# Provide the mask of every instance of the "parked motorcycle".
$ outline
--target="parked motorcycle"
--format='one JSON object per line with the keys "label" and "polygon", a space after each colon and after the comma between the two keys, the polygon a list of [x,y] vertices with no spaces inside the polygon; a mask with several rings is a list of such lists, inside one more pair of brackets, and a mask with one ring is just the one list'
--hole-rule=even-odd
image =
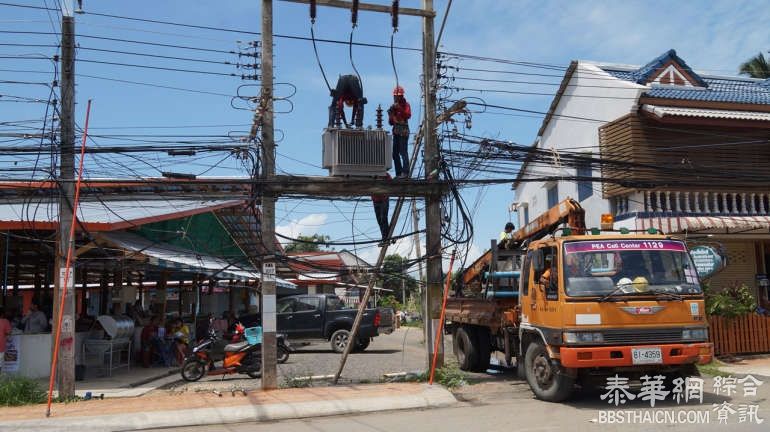
{"label": "parked motorcycle", "polygon": [[[198,342],[192,351],[191,355],[187,356],[183,364],[181,372],[183,379],[187,381],[196,381],[207,375],[219,375],[239,373],[243,373],[252,378],[261,378],[261,343],[251,344],[244,338],[244,326],[237,324],[230,343],[217,336],[216,332],[210,328],[207,336]],[[277,334],[277,363],[283,363],[288,360],[291,349],[285,334]],[[222,367],[215,367],[215,362],[222,361]]]}
{"label": "parked motorcycle", "polygon": [[[261,344],[250,344],[244,340],[227,344],[222,347],[221,340],[213,329],[209,329],[208,335],[197,343],[190,354],[185,358],[181,371],[182,378],[186,381],[196,381],[207,375],[220,375],[240,373],[246,374],[251,378],[260,378],[262,373],[261,356]],[[221,359],[222,363],[221,367],[216,367],[215,362]],[[240,332],[236,328],[236,333]]]}

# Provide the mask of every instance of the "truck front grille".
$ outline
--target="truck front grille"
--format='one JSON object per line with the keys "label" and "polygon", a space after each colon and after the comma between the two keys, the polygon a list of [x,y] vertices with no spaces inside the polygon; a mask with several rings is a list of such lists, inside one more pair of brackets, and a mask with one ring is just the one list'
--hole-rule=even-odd
{"label": "truck front grille", "polygon": [[607,330],[602,332],[605,344],[646,344],[669,343],[677,343],[682,342],[682,328],[675,328],[673,329],[640,329],[618,330]]}

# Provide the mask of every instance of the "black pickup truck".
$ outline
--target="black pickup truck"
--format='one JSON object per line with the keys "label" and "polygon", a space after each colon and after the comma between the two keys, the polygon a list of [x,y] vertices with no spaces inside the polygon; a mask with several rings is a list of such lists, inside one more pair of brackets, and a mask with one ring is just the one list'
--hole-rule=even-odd
{"label": "black pickup truck", "polygon": [[[316,340],[321,339],[329,341],[332,349],[339,353],[343,352],[348,341],[353,322],[358,309],[348,307],[340,298],[332,294],[303,294],[280,298],[277,302],[276,308],[277,316],[277,332],[286,334],[291,340]],[[372,338],[378,336],[383,314],[377,309],[366,309],[358,332],[355,350],[362,351],[368,347]],[[259,315],[246,315],[238,319],[247,327],[259,324],[260,319]]]}

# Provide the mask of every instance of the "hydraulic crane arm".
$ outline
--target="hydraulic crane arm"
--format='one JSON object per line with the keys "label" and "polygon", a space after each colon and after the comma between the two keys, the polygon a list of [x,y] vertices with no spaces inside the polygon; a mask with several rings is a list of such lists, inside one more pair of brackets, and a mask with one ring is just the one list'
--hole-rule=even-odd
{"label": "hydraulic crane arm", "polygon": [[[567,198],[542,214],[526,225],[513,233],[511,243],[517,247],[526,241],[536,240],[543,237],[556,230],[560,225],[565,224],[577,235],[584,234],[586,229],[585,224],[585,212],[578,202],[571,198]],[[479,277],[492,260],[492,251],[488,250],[468,267],[463,271],[462,278],[463,284],[467,284]]]}

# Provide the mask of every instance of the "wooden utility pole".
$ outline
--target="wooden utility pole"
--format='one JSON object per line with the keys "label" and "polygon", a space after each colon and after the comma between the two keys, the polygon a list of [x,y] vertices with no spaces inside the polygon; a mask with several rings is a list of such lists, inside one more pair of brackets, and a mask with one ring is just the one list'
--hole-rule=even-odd
{"label": "wooden utility pole", "polygon": [[[58,311],[62,310],[57,371],[59,397],[72,397],[75,393],[75,367],[74,360],[75,314],[74,267],[74,238],[70,237],[70,228],[73,223],[74,183],[75,174],[74,159],[75,129],[75,84],[74,80],[75,54],[75,27],[72,1],[62,1],[61,44],[61,104],[60,133],[60,170],[59,181],[61,189],[59,205],[59,218],[55,281],[54,318],[53,322],[59,322]],[[66,263],[68,253],[72,255],[72,260],[66,290],[64,286],[65,281]],[[56,332],[52,332],[52,347],[56,342]],[[66,296],[61,295],[66,292]]]}
{"label": "wooden utility pole", "polygon": [[[263,332],[262,353],[262,389],[277,389],[276,302],[275,238],[275,197],[268,192],[262,195],[261,237],[265,255],[262,266],[262,307],[261,311]],[[260,105],[261,113],[261,177],[269,179],[275,176],[273,91],[273,0],[262,0],[261,49],[262,81]]]}
{"label": "wooden utility pole", "polygon": [[[427,351],[426,364],[430,364],[434,355],[434,347],[438,345],[437,367],[441,367],[443,363],[443,343],[435,344],[436,326],[443,325],[439,322],[440,307],[442,292],[441,222],[441,196],[426,196],[426,244],[427,266],[427,281],[424,299],[424,308],[425,336]],[[435,64],[436,58],[434,36],[434,16],[424,16],[423,21],[423,87],[425,92],[424,125],[424,162],[426,179],[438,178],[439,160],[438,142],[436,138],[436,123]],[[422,10],[433,11],[433,0],[422,0]]]}

